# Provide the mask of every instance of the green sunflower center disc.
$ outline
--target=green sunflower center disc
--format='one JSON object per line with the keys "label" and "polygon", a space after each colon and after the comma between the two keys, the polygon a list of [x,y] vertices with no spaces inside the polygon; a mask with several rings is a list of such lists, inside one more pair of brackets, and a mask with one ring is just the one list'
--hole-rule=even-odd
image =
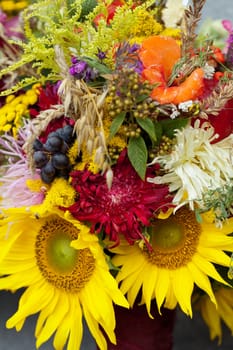
{"label": "green sunflower center disc", "polygon": [[156,227],[156,231],[153,235],[152,240],[152,246],[154,247],[158,246],[158,247],[166,249],[173,248],[177,247],[183,239],[183,233],[182,226],[177,223],[172,221],[168,221],[161,224]]}
{"label": "green sunflower center disc", "polygon": [[47,248],[48,260],[51,265],[52,266],[60,272],[67,272],[72,271],[72,270],[75,266],[77,261],[78,251],[70,246],[71,240],[71,238],[66,234],[62,232],[56,232],[56,234],[51,237],[48,241],[47,244]]}
{"label": "green sunflower center disc", "polygon": [[35,250],[37,265],[44,279],[59,289],[74,293],[79,292],[86,284],[90,280],[95,269],[95,260],[91,252],[88,248],[78,250],[70,246],[71,241],[78,239],[79,233],[79,229],[68,221],[56,215],[52,215],[46,219],[44,225],[42,225],[36,237]]}
{"label": "green sunflower center disc", "polygon": [[149,252],[144,248],[144,254],[150,262],[158,267],[172,270],[186,265],[191,260],[197,249],[198,244],[201,231],[201,227],[199,223],[197,223],[194,213],[186,208],[182,208],[176,212],[176,215],[174,215],[165,220],[159,219],[154,222],[152,231],[151,242],[153,250]]}

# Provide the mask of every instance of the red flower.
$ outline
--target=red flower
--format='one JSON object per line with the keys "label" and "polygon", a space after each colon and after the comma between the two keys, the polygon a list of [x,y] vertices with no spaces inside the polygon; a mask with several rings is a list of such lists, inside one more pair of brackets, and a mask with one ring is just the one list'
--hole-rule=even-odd
{"label": "red flower", "polygon": [[40,90],[40,95],[39,93],[38,101],[35,107],[36,108],[30,109],[30,114],[32,118],[37,116],[40,112],[48,109],[52,107],[50,106],[56,105],[61,103],[60,99],[57,93],[58,87],[57,85],[53,85],[49,83],[43,89],[42,87],[38,90]]}
{"label": "red flower", "polygon": [[[61,103],[59,95],[57,93],[58,88],[58,84],[54,85],[48,83],[45,88],[40,88],[40,92],[37,104],[33,107],[35,108],[30,109],[30,114],[31,118],[37,117],[41,111],[43,111],[52,108],[53,105],[56,105]],[[63,128],[66,125],[74,125],[74,123],[73,119],[63,116],[62,117],[52,120],[44,131],[40,136],[40,142],[45,143],[49,134],[59,128]]]}
{"label": "red flower", "polygon": [[[74,217],[81,221],[86,221],[91,223],[91,231],[99,233],[103,230],[109,236],[110,240],[119,244],[121,233],[125,236],[126,240],[132,245],[136,239],[145,239],[142,233],[142,227],[149,225],[154,212],[161,208],[167,208],[171,202],[171,198],[168,194],[168,187],[149,183],[140,179],[127,158],[126,150],[124,150],[113,170],[114,175],[111,189],[108,189],[105,176],[98,174],[92,174],[89,170],[79,171],[75,171],[71,173],[73,187],[75,188],[79,195],[77,202],[68,208]],[[147,176],[155,175],[154,168],[148,168]]]}
{"label": "red flower", "polygon": [[[223,139],[230,135],[233,131],[233,119],[232,115],[233,109],[233,99],[230,99],[225,105],[223,109],[220,111],[218,115],[208,115],[208,120],[213,127],[215,131],[215,133],[219,135],[219,137],[213,141],[211,142],[213,143],[218,142]],[[220,72],[216,72],[213,78],[214,79],[204,79],[204,89],[203,93],[200,97],[200,100],[202,100],[210,95],[215,88],[217,88],[219,81],[223,74]],[[204,119],[200,119],[201,123],[203,123],[207,121]],[[195,122],[196,118],[193,118],[192,123],[192,124]]]}
{"label": "red flower", "polygon": [[[233,119],[232,115],[233,107],[233,99],[230,99],[225,105],[223,109],[220,111],[218,115],[210,115],[208,116],[208,120],[213,127],[215,131],[219,136],[219,138],[214,142],[218,142],[224,138],[230,135],[233,131]],[[221,72],[217,72],[212,80],[206,81],[205,82],[205,93],[207,97],[217,85],[219,81],[219,78],[221,78]]]}
{"label": "red flower", "polygon": [[[107,23],[107,24],[111,24],[110,23],[113,18],[118,7],[124,6],[125,2],[124,0],[113,0],[107,7],[107,16],[101,13],[96,16],[93,21],[96,26],[97,27],[101,19],[105,19]],[[134,9],[137,5],[135,4],[133,4],[131,8]]]}
{"label": "red flower", "polygon": [[220,137],[215,141],[218,142],[233,133],[233,115],[232,117],[233,109],[233,98],[226,103],[226,104],[222,110],[221,110],[217,116],[211,115],[208,116],[208,120],[213,127],[214,127],[215,133],[217,133]]}
{"label": "red flower", "polygon": [[122,6],[124,5],[124,1],[118,0],[114,0],[108,7],[107,9],[108,11],[107,23],[109,24],[109,23],[113,18],[115,14],[115,12],[117,8]]}

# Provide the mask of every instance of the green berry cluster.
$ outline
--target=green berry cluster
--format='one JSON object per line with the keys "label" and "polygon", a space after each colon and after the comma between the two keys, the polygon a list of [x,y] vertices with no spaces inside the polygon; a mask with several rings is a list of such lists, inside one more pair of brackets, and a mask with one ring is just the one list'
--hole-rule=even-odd
{"label": "green berry cluster", "polygon": [[108,148],[108,153],[110,157],[113,162],[118,160],[120,152],[122,151],[122,148],[117,146],[113,146],[109,145]]}
{"label": "green berry cluster", "polygon": [[123,129],[122,133],[128,138],[129,137],[139,137],[141,133],[141,129],[138,125],[137,123],[129,123],[129,124],[124,126]]}
{"label": "green berry cluster", "polygon": [[111,99],[111,103],[109,106],[109,115],[114,118],[122,112],[130,113],[129,114],[130,117],[139,118],[144,118],[149,117],[155,108],[155,104],[153,102],[149,97],[151,90],[151,86],[146,82],[142,82],[140,76],[134,70],[130,69],[122,69],[117,75],[115,80],[110,83],[109,92],[109,96]]}
{"label": "green berry cluster", "polygon": [[150,160],[153,160],[155,157],[160,156],[162,156],[171,153],[172,150],[176,142],[176,140],[175,138],[171,139],[165,135],[163,135],[161,139],[161,140],[160,144],[156,147],[150,150],[149,155],[148,155]]}

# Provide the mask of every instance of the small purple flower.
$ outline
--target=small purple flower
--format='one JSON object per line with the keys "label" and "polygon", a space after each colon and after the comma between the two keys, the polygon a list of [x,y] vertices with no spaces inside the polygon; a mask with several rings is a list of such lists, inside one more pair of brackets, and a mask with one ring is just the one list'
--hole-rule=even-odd
{"label": "small purple flower", "polygon": [[225,48],[223,49],[223,53],[225,53],[226,57],[226,63],[228,67],[228,68],[232,69],[233,67],[233,25],[231,21],[229,20],[222,20],[222,24],[224,28],[228,31],[228,39],[227,37]]}
{"label": "small purple flower", "polygon": [[78,79],[82,79],[87,82],[92,81],[98,77],[98,72],[96,69],[89,66],[88,63],[82,60],[78,60],[77,58],[73,57],[71,59],[73,64],[69,69],[70,74],[76,78]]}
{"label": "small purple flower", "polygon": [[87,69],[88,66],[86,62],[85,61],[77,60],[76,63],[71,66],[69,70],[70,74],[77,77],[78,79],[82,79],[86,69]]}
{"label": "small purple flower", "polygon": [[84,73],[84,72],[87,68],[87,63],[84,61],[80,61],[78,62],[73,66],[75,70],[75,73],[78,75]]}
{"label": "small purple flower", "polygon": [[136,73],[141,74],[144,68],[143,64],[139,59],[135,65],[134,64],[134,69]]}
{"label": "small purple flower", "polygon": [[133,45],[129,47],[128,51],[129,53],[133,53],[137,51],[140,47],[141,46],[135,43],[134,45],[133,43]]}
{"label": "small purple flower", "polygon": [[140,47],[140,45],[136,44],[131,45],[127,42],[123,42],[119,47],[116,53],[116,65],[117,69],[122,69],[123,67],[125,68],[132,69],[137,73],[141,73],[143,69],[143,67],[142,63],[139,58],[138,51]]}
{"label": "small purple flower", "polygon": [[69,69],[69,73],[74,76],[76,73],[75,74],[75,70],[74,66],[71,66]]}
{"label": "small purple flower", "polygon": [[86,71],[85,69],[85,74],[84,79],[86,82],[93,81],[98,75],[98,71],[96,69],[89,67],[87,67]]}
{"label": "small purple flower", "polygon": [[96,55],[100,60],[101,61],[106,58],[106,53],[102,51],[98,48],[98,53]]}
{"label": "small purple flower", "polygon": [[79,59],[78,61],[78,58],[73,56],[71,59],[72,64],[74,64],[78,63]]}

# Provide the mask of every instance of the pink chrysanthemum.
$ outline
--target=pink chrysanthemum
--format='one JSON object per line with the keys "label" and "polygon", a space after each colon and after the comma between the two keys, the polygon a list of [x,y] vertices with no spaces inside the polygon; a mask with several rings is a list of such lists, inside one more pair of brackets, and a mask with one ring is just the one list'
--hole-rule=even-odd
{"label": "pink chrysanthemum", "polygon": [[0,154],[8,158],[7,164],[2,166],[1,187],[1,207],[16,207],[32,205],[38,204],[42,202],[44,198],[45,193],[42,187],[40,192],[33,192],[28,188],[27,184],[27,180],[33,180],[40,179],[39,175],[36,171],[33,175],[29,168],[26,156],[23,151],[22,146],[25,141],[27,125],[25,130],[21,128],[18,139],[17,139],[9,135],[5,135],[0,138]]}
{"label": "pink chrysanthemum", "polygon": [[[78,199],[69,209],[73,216],[81,221],[87,221],[92,224],[91,231],[99,233],[103,230],[109,236],[110,240],[119,244],[121,234],[125,236],[126,240],[132,245],[136,239],[146,239],[142,233],[143,226],[149,226],[153,214],[160,209],[166,209],[171,202],[171,197],[168,196],[168,187],[155,185],[141,180],[133,168],[128,159],[125,151],[123,151],[117,163],[113,168],[113,179],[111,188],[109,190],[106,181],[106,177],[99,174],[94,174],[87,170],[81,171],[75,171],[71,173],[72,179],[72,184],[80,196]],[[154,172],[154,168],[147,169],[147,176]]]}

